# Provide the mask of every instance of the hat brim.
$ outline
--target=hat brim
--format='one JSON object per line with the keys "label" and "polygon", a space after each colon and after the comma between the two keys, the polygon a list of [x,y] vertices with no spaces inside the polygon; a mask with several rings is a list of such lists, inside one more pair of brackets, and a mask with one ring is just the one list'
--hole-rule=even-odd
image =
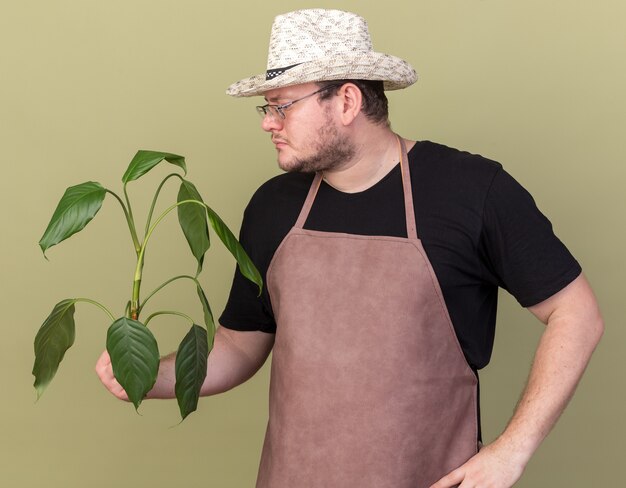
{"label": "hat brim", "polygon": [[305,83],[343,79],[379,80],[384,82],[384,90],[395,90],[405,88],[413,84],[417,79],[417,75],[414,69],[406,61],[391,55],[369,51],[364,52],[351,52],[345,55],[337,55],[330,58],[322,58],[302,63],[269,80],[262,74],[243,79],[229,86],[226,93],[235,97],[247,97],[261,95],[266,92],[273,89]]}

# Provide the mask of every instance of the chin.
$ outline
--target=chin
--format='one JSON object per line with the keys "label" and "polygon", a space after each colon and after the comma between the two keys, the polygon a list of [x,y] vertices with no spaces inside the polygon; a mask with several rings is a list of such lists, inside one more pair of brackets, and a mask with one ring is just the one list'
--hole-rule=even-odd
{"label": "chin", "polygon": [[301,171],[301,168],[292,160],[283,160],[279,157],[277,160],[278,165],[280,169],[286,172],[297,172]]}
{"label": "chin", "polygon": [[284,162],[279,159],[278,158],[277,163],[279,168],[284,171],[290,171],[290,166]]}

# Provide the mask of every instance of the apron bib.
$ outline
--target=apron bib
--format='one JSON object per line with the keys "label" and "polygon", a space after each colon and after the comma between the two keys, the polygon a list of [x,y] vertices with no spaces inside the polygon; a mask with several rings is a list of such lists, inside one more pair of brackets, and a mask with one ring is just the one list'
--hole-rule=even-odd
{"label": "apron bib", "polygon": [[316,175],[298,219],[277,250],[267,271],[267,285],[277,325],[271,371],[269,418],[256,488],[426,488],[477,453],[477,380],[462,354],[437,280],[416,231],[409,167],[404,141],[399,138],[408,237],[366,236],[308,230],[303,228],[321,182],[321,173]]}

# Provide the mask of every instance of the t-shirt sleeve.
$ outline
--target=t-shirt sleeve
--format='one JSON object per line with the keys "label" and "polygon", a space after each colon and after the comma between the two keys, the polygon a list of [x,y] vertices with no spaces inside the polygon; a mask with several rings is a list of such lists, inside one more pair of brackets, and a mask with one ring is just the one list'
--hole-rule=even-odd
{"label": "t-shirt sleeve", "polygon": [[254,204],[252,200],[244,213],[239,239],[241,244],[258,269],[263,279],[263,290],[260,297],[257,285],[244,277],[237,267],[235,271],[229,297],[225,308],[219,320],[220,325],[230,329],[244,331],[261,331],[269,333],[275,333],[276,326],[267,294],[266,275],[268,264],[268,257],[263,254],[263,237],[254,229]]}
{"label": "t-shirt sleeve", "polygon": [[258,297],[258,286],[245,278],[236,268],[229,297],[225,309],[220,318],[220,324],[233,330],[252,331],[261,331],[275,334],[276,325],[267,285],[267,271],[276,250],[296,221],[313,178],[313,173],[283,173],[269,180],[259,187],[251,199],[244,212],[239,238],[240,242],[259,271],[264,282],[262,294]]}
{"label": "t-shirt sleeve", "polygon": [[551,222],[538,209],[531,195],[512,177],[501,168],[495,175],[485,202],[481,240],[481,246],[485,261],[493,280],[500,286],[510,292],[523,307],[532,306],[552,296],[573,281],[581,272],[581,267],[569,251],[554,233]]}

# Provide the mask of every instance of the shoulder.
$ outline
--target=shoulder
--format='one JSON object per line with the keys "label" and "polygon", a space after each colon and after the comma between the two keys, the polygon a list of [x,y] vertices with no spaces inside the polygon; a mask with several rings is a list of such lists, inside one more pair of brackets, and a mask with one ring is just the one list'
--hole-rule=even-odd
{"label": "shoulder", "polygon": [[456,222],[461,226],[470,227],[467,234],[476,238],[480,230],[483,209],[497,175],[503,171],[501,164],[483,156],[429,141],[418,141],[409,153],[412,183],[415,190],[415,199],[416,211],[424,217],[430,216]]}
{"label": "shoulder", "polygon": [[426,176],[440,177],[444,176],[451,182],[462,181],[466,184],[489,181],[503,168],[500,163],[485,157],[479,154],[475,154],[430,141],[418,141],[409,153],[409,159],[416,170]]}

